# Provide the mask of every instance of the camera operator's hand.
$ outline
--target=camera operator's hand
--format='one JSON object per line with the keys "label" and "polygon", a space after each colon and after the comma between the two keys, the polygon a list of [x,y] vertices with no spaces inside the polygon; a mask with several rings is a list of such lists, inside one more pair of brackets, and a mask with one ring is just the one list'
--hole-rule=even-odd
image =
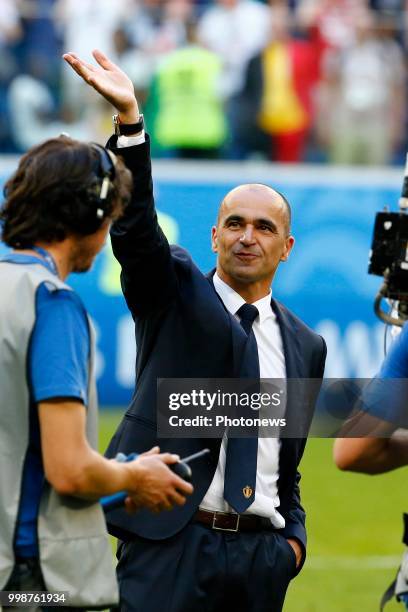
{"label": "camera operator's hand", "polygon": [[173,473],[168,466],[179,461],[179,456],[168,453],[159,454],[159,448],[155,447],[146,453],[142,454],[133,462],[129,462],[126,466],[133,480],[132,486],[128,488],[129,495],[125,503],[126,508],[130,513],[144,507],[155,513],[165,510],[170,510],[176,505],[184,505],[187,496],[194,491],[192,485]]}
{"label": "camera operator's hand", "polygon": [[130,124],[139,122],[139,110],[132,82],[126,74],[117,66],[112,62],[99,50],[94,50],[92,54],[99,66],[93,65],[84,61],[75,54],[70,52],[63,55],[63,58],[84,81],[91,86],[118,110],[121,122]]}

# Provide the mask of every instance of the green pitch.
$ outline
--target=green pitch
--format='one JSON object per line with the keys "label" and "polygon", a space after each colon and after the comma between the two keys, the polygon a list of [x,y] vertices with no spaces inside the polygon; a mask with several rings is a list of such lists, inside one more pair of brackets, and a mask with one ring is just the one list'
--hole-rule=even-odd
{"label": "green pitch", "polygon": [[[302,499],[307,511],[307,522],[309,541],[307,562],[299,577],[292,582],[286,599],[285,612],[377,612],[380,596],[393,578],[403,549],[401,542],[402,521],[400,516],[404,510],[408,512],[407,473],[405,468],[383,476],[370,477],[339,472],[333,465],[331,456],[332,440],[315,440],[309,440],[302,464]],[[121,411],[103,410],[100,419],[100,449],[104,450],[121,416]],[[387,612],[402,612],[403,606],[393,603],[388,606]]]}

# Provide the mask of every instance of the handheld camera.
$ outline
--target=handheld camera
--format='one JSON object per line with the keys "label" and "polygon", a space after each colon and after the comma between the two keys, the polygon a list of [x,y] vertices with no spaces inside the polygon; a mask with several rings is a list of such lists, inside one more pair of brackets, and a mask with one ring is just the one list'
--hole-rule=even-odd
{"label": "handheld camera", "polygon": [[[168,466],[175,474],[187,481],[190,482],[192,478],[192,471],[189,463],[204,456],[210,452],[208,448],[207,448],[184,458],[177,462]],[[120,507],[124,505],[125,500],[128,496],[127,492],[123,491],[112,495],[103,497],[99,500],[105,513]],[[127,462],[135,460],[139,455],[136,453],[132,453],[128,455],[119,452],[115,459],[120,462]]]}

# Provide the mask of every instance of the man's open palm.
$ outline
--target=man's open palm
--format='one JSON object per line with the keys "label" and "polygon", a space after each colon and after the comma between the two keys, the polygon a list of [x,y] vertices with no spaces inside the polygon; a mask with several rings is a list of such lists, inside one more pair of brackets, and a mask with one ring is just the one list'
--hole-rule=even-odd
{"label": "man's open palm", "polygon": [[63,55],[63,58],[84,81],[90,85],[97,91],[121,113],[127,113],[136,106],[137,113],[138,113],[133,84],[127,75],[117,66],[112,62],[99,50],[94,50],[92,53],[98,65],[96,66],[86,62],[80,58],[75,54],[70,52]]}

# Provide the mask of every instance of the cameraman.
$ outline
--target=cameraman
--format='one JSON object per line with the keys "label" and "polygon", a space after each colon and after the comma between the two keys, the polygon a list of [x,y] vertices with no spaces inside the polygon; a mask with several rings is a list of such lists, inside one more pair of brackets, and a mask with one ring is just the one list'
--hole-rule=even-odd
{"label": "cameraman", "polygon": [[94,345],[92,327],[81,300],[64,281],[70,272],[86,272],[104,244],[111,221],[119,217],[131,195],[132,179],[123,162],[99,145],[86,144],[61,136],[47,141],[23,155],[17,170],[5,185],[5,202],[1,212],[2,240],[13,249],[0,260],[0,591],[66,591],[68,599],[63,604],[80,609],[104,608],[117,603],[118,594],[108,537],[99,497],[123,490],[128,492],[126,503],[129,510],[145,507],[155,512],[183,503],[193,488],[167,468],[179,458],[175,455],[161,454],[157,447],[128,463],[106,460],[94,450],[97,440],[97,410],[93,369]]}
{"label": "cameraman", "polygon": [[[363,409],[355,412],[347,421],[340,434],[348,437],[337,438],[334,445],[334,460],[339,469],[370,474],[380,474],[408,465],[408,392],[408,325],[406,324],[394,342],[382,365],[379,373],[369,384],[363,392],[362,401]],[[408,610],[408,553],[406,550],[396,578],[383,595],[380,608],[381,610],[392,597],[396,595],[398,601],[403,601]],[[408,547],[408,515],[404,514],[404,525],[403,543]]]}
{"label": "cameraman", "polygon": [[406,381],[408,377],[408,325],[405,325],[401,332],[395,340],[382,365],[379,373],[369,386],[363,397],[365,409],[352,416],[347,423],[342,435],[355,436],[360,432],[363,437],[344,437],[336,439],[334,446],[334,459],[337,466],[342,470],[372,474],[378,474],[408,465],[408,433],[399,428],[408,428],[408,395],[405,394],[408,389]]}

